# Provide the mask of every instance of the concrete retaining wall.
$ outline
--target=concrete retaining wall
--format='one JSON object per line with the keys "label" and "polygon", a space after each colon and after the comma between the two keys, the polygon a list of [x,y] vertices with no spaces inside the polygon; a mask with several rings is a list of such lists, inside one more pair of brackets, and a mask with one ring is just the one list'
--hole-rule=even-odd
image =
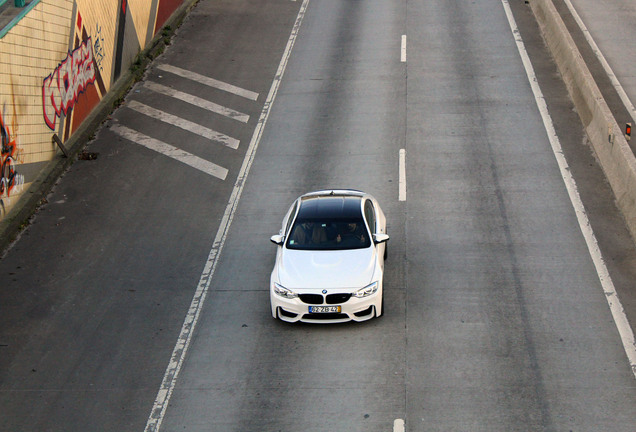
{"label": "concrete retaining wall", "polygon": [[636,241],[636,158],[611,112],[564,23],[551,0],[531,0],[530,5],[536,17],[546,42],[551,51],[581,119],[593,148],[615,195],[617,203],[625,218],[632,237]]}

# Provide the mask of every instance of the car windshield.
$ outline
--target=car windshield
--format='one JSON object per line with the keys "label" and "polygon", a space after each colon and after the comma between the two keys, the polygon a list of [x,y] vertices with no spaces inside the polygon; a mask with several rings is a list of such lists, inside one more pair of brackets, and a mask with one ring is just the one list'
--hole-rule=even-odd
{"label": "car windshield", "polygon": [[339,250],[368,248],[371,244],[368,233],[362,218],[336,219],[326,219],[298,218],[290,231],[290,234],[287,240],[287,248],[291,249],[306,250]]}

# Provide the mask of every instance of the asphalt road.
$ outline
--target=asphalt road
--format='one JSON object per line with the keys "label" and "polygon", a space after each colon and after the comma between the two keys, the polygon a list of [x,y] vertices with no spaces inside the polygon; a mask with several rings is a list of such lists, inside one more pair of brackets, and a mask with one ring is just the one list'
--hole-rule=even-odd
{"label": "asphalt road", "polygon": [[[501,0],[465,1],[231,0],[199,2],[167,49],[100,130],[88,150],[99,154],[96,160],[78,161],[65,175],[24,234],[0,261],[0,430],[7,431],[417,431],[633,431],[636,420],[636,382],[539,111]],[[377,196],[388,218],[390,239],[385,284],[385,317],[365,323],[330,326],[283,324],[270,318],[268,284],[276,250],[269,240],[294,198],[307,191],[330,187],[363,189]],[[581,126],[523,1],[510,4],[593,228],[628,317],[636,314],[634,287],[636,254],[583,134]],[[399,151],[406,153],[406,197],[400,201]]]}

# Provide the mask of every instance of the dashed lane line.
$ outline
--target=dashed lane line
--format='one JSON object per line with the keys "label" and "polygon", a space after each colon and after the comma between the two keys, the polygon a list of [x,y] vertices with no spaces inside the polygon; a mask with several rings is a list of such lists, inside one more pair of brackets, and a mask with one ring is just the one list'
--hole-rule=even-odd
{"label": "dashed lane line", "polygon": [[155,92],[162,94],[181,100],[190,104],[241,122],[246,123],[249,121],[249,115],[237,111],[198,97],[152,81],[148,81],[143,86]]}
{"label": "dashed lane line", "polygon": [[227,176],[228,170],[222,167],[185,151],[177,148],[166,143],[148,136],[122,125],[116,124],[111,126],[110,130],[128,140],[152,150],[177,160],[183,163],[224,181]]}
{"label": "dashed lane line", "polygon": [[191,132],[206,138],[220,143],[233,149],[237,149],[239,145],[239,140],[236,139],[182,118],[173,115],[149,106],[137,101],[133,100],[126,104],[127,107],[138,112],[157,119],[161,121]]}
{"label": "dashed lane line", "polygon": [[406,179],[406,149],[400,149],[399,154],[399,190],[398,197],[400,202],[406,201],[406,192],[407,188]]}
{"label": "dashed lane line", "polygon": [[401,62],[404,63],[407,61],[407,35],[402,35],[401,42]]}
{"label": "dashed lane line", "polygon": [[164,71],[198,82],[202,84],[234,94],[254,101],[258,99],[259,94],[212,78],[168,64],[161,64],[157,66],[157,68]]}

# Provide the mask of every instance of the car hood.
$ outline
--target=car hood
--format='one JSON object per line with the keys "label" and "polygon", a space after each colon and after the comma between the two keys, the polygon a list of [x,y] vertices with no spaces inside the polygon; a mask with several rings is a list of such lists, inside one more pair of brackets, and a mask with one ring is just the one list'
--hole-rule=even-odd
{"label": "car hood", "polygon": [[282,285],[291,289],[318,289],[341,288],[361,288],[371,283],[375,269],[375,249],[371,248],[339,251],[330,251],[284,250],[278,268],[278,274],[279,280]]}

